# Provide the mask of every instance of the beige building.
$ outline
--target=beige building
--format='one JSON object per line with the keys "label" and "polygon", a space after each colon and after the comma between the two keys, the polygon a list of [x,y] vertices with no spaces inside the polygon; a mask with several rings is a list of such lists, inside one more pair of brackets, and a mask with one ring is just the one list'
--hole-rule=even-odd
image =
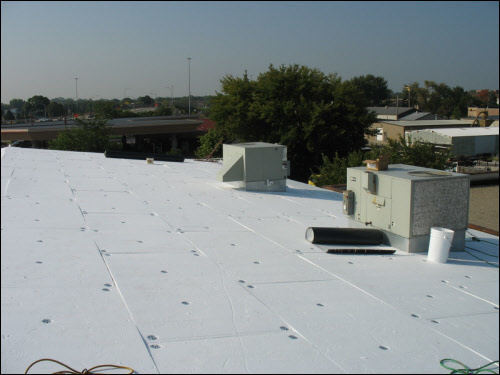
{"label": "beige building", "polygon": [[412,131],[425,129],[442,128],[458,128],[471,126],[473,120],[417,120],[415,121],[383,121],[372,124],[370,129],[377,130],[377,135],[371,136],[365,136],[369,144],[387,144],[388,139],[398,140],[400,136],[406,139],[406,133]]}
{"label": "beige building", "polygon": [[468,107],[468,117],[473,117],[475,118],[480,113],[484,111],[486,111],[488,113],[488,117],[495,116],[499,116],[499,108],[488,108],[472,107]]}
{"label": "beige building", "polygon": [[416,111],[414,108],[402,107],[393,107],[386,106],[382,107],[367,107],[367,110],[375,113],[378,120],[398,120],[405,116],[406,116]]}

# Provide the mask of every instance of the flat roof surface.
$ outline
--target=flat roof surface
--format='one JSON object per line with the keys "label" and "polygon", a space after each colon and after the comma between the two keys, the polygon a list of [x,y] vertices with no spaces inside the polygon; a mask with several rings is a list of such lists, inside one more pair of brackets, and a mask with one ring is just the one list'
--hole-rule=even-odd
{"label": "flat roof surface", "polygon": [[418,130],[415,132],[433,132],[447,136],[454,137],[463,137],[480,136],[484,136],[499,135],[499,127],[467,127],[465,128],[455,128],[433,129]]}
{"label": "flat roof surface", "polygon": [[277,144],[270,143],[264,142],[248,142],[244,143],[238,143],[228,144],[228,146],[238,147],[243,148],[271,148],[280,147],[280,148],[284,147],[284,146]]}
{"label": "flat roof surface", "polygon": [[421,118],[432,114],[429,112],[415,112],[408,115],[407,115],[400,119],[402,121],[408,121],[413,120],[411,121],[417,120]]}
{"label": "flat roof surface", "polygon": [[[79,370],[106,363],[127,365],[142,373],[449,373],[438,361],[450,357],[476,368],[499,358],[499,296],[498,237],[472,230],[467,232],[466,252],[452,252],[447,264],[428,263],[425,254],[359,255],[325,253],[328,247],[315,245],[305,241],[305,229],[310,226],[360,227],[342,214],[342,194],[287,179],[287,192],[247,192],[215,180],[222,164],[189,160],[182,163],[105,158],[102,154],[15,148],[2,148],[1,175],[1,373],[21,373],[35,360],[51,357]],[[38,364],[31,372],[61,371],[58,365]]]}
{"label": "flat roof surface", "polygon": [[416,111],[412,108],[405,107],[387,106],[381,106],[379,107],[367,107],[367,110],[375,112],[378,115],[401,115],[410,111]]}
{"label": "flat roof surface", "polygon": [[444,126],[463,125],[463,126],[472,124],[472,120],[420,120],[406,121],[400,120],[398,121],[377,121],[380,123],[385,123],[393,125],[401,126],[405,127],[426,126]]}
{"label": "flat roof surface", "polygon": [[[394,178],[416,181],[420,181],[433,180],[447,178],[468,178],[468,175],[454,172],[441,171],[437,171],[434,169],[415,166],[402,164],[389,164],[387,170],[374,171],[370,170],[369,172],[373,174],[390,176]],[[362,166],[360,167],[353,167],[348,169],[351,169],[361,171],[367,171],[366,166]],[[430,172],[427,174],[421,173],[423,172]]]}

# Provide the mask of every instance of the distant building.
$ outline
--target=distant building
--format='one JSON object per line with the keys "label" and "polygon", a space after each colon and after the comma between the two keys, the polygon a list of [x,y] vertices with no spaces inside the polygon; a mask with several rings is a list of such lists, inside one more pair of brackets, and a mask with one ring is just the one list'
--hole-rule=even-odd
{"label": "distant building", "polygon": [[433,114],[429,112],[421,112],[417,111],[410,114],[400,118],[399,120],[404,121],[428,120],[440,120],[445,119],[440,116],[436,114]]}
{"label": "distant building", "polygon": [[481,112],[486,111],[488,115],[488,117],[495,116],[499,116],[499,108],[488,108],[472,107],[468,107],[468,112],[467,116],[470,117],[476,118]]}
{"label": "distant building", "polygon": [[451,128],[470,127],[473,120],[419,120],[405,121],[399,120],[401,121],[381,121],[371,125],[370,129],[377,130],[377,134],[373,136],[365,136],[369,144],[386,144],[389,139],[398,140],[400,136],[405,138],[407,132],[417,130],[439,128]]}
{"label": "distant building", "polygon": [[484,154],[498,155],[499,151],[499,127],[467,127],[465,128],[427,129],[406,132],[406,138],[408,142],[426,142],[441,146],[451,147],[452,154],[456,157],[463,156],[467,157]]}
{"label": "distant building", "polygon": [[367,110],[375,112],[377,119],[382,120],[398,120],[402,117],[406,116],[416,111],[414,108],[402,107],[394,107],[386,106],[384,107],[367,107]]}

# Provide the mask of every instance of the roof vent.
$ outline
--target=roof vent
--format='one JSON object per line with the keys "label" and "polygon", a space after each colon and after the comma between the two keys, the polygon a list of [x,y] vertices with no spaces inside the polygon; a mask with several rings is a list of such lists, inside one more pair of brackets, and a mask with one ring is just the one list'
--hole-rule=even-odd
{"label": "roof vent", "polygon": [[243,185],[246,190],[260,191],[286,191],[286,178],[290,173],[290,165],[287,159],[287,150],[286,146],[261,142],[247,142],[249,143],[230,144],[223,144],[223,166],[217,177],[218,181],[227,182],[242,181]]}

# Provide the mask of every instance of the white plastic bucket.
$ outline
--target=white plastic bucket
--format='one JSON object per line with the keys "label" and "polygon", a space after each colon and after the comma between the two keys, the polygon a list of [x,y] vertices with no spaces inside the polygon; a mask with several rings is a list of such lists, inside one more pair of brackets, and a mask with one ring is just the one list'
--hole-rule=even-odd
{"label": "white plastic bucket", "polygon": [[430,239],[429,244],[428,255],[427,259],[430,261],[440,263],[446,263],[448,258],[454,234],[454,231],[450,229],[439,227],[432,227],[430,233]]}

